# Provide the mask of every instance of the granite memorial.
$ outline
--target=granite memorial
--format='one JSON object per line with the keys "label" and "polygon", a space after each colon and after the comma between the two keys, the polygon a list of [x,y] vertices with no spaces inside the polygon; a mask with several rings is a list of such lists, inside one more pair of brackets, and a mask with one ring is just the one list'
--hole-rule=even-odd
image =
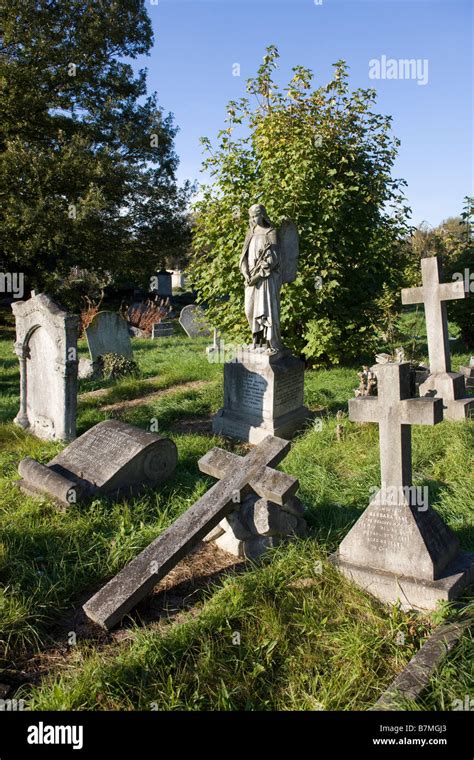
{"label": "granite memorial", "polygon": [[182,309],[179,318],[179,322],[188,336],[189,338],[207,337],[211,335],[211,330],[206,320],[205,313],[203,309],[198,305],[194,304],[190,304]]}
{"label": "granite memorial", "polygon": [[87,342],[89,348],[92,364],[95,366],[99,357],[109,353],[115,354],[126,357],[128,359],[133,359],[132,345],[127,322],[117,312],[103,311],[95,315],[85,331]]}

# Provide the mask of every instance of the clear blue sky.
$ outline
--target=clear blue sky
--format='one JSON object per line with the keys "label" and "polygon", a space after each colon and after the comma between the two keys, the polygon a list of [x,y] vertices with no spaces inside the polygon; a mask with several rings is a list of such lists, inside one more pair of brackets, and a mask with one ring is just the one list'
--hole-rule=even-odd
{"label": "clear blue sky", "polygon": [[[245,96],[246,79],[255,74],[268,45],[276,44],[280,52],[280,81],[287,82],[292,66],[303,65],[313,69],[316,85],[329,81],[332,63],[341,57],[349,63],[352,87],[375,87],[378,93],[377,111],[393,115],[393,130],[401,144],[394,174],[407,180],[407,198],[413,210],[412,222],[417,224],[424,219],[435,226],[444,218],[460,213],[464,195],[473,194],[473,135],[472,2],[468,0],[323,0],[321,6],[312,0],[157,0],[148,0],[147,5],[155,33],[155,44],[150,56],[141,61],[148,69],[149,90],[157,90],[161,107],[173,113],[180,130],[176,139],[176,149],[180,158],[179,179],[200,179],[201,150],[199,136],[208,136],[212,141],[224,122],[227,101]],[[412,79],[369,79],[369,60],[388,58],[428,60],[428,82],[422,86]],[[233,63],[241,64],[241,77],[232,76]]]}

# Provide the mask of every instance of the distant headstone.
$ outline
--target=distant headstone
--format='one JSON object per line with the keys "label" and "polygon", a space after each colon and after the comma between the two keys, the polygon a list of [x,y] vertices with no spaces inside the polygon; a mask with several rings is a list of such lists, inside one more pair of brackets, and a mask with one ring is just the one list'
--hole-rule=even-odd
{"label": "distant headstone", "polygon": [[77,352],[78,317],[61,310],[47,295],[33,293],[28,301],[20,301],[12,304],[16,325],[16,336],[15,351],[20,361],[20,409],[14,421],[18,425],[42,439],[61,440],[72,440],[76,434],[77,380],[78,363]]}
{"label": "distant headstone", "polygon": [[97,314],[85,330],[86,337],[93,365],[97,362],[98,357],[110,353],[114,353],[132,360],[133,356],[132,346],[127,323],[118,313],[109,311],[102,311]]}
{"label": "distant headstone", "polygon": [[205,314],[202,308],[195,304],[190,304],[182,309],[180,314],[179,321],[186,333],[190,338],[207,337],[211,335],[211,329],[206,321]]}
{"label": "distant headstone", "polygon": [[470,362],[468,367],[460,367],[460,371],[464,374],[465,378],[466,386],[467,389],[474,389],[474,356],[470,356]]}
{"label": "distant headstone", "polygon": [[98,496],[125,496],[135,494],[143,487],[154,487],[160,484],[173,473],[177,460],[176,445],[170,440],[117,420],[106,420],[94,426],[63,450],[45,466],[30,458],[23,459],[19,465],[19,472],[23,479],[19,483],[20,488],[30,494],[46,494],[61,504],[66,505]]}
{"label": "distant headstone", "polygon": [[461,420],[469,416],[474,408],[474,400],[465,397],[465,379],[463,373],[451,373],[451,366],[446,301],[465,298],[466,294],[463,281],[442,283],[441,259],[435,256],[421,259],[423,285],[421,287],[402,289],[402,303],[406,305],[420,303],[424,303],[430,370],[429,376],[419,387],[420,396],[431,396],[443,399],[444,417],[453,420]]}
{"label": "distant headstone", "polygon": [[173,336],[174,332],[172,323],[167,322],[153,323],[151,337],[153,339],[164,337],[168,337]]}
{"label": "distant headstone", "polygon": [[173,270],[172,273],[172,289],[185,289],[185,276],[183,272],[179,270]]}
{"label": "distant headstone", "polygon": [[85,604],[83,608],[88,618],[107,629],[112,628],[142,599],[151,592],[154,586],[211,530],[231,511],[249,485],[260,496],[281,504],[287,501],[290,494],[294,494],[298,486],[297,479],[273,469],[284,457],[291,447],[287,441],[270,436],[239,461],[239,465],[234,468],[208,491]]}
{"label": "distant headstone", "polygon": [[349,418],[354,421],[379,423],[381,487],[358,521],[345,537],[332,559],[346,576],[382,600],[391,603],[400,602],[404,609],[434,610],[439,600],[452,600],[474,580],[474,555],[460,554],[458,539],[428,503],[426,490],[412,486],[411,424],[435,425],[443,418],[443,400],[435,398],[410,398],[410,365],[406,363],[389,363],[372,367],[377,376],[378,395],[357,398],[349,400]]}
{"label": "distant headstone", "polygon": [[156,291],[160,297],[167,298],[172,296],[172,274],[166,270],[160,270],[156,275],[156,280],[157,284]]}

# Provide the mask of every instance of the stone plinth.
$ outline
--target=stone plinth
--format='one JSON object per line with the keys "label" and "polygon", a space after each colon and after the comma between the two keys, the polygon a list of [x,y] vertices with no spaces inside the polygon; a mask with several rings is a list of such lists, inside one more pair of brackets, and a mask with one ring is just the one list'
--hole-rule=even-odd
{"label": "stone plinth", "polygon": [[258,349],[245,349],[233,360],[224,364],[224,406],[213,419],[213,432],[257,444],[269,434],[289,440],[312,416],[310,411],[303,405],[304,393],[304,363],[289,353],[268,354]]}
{"label": "stone plinth", "polygon": [[420,396],[428,396],[439,397],[443,399],[444,418],[454,421],[461,421],[474,414],[474,399],[466,396],[466,384],[465,375],[461,373],[447,372],[434,373],[429,375],[426,381],[421,384],[419,388]]}

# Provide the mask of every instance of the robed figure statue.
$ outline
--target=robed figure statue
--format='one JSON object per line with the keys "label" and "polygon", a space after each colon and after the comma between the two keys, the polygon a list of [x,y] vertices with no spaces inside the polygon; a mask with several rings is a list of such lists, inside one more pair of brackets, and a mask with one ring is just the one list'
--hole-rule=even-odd
{"label": "robed figure statue", "polygon": [[255,204],[249,210],[249,230],[246,236],[239,264],[239,268],[245,279],[245,311],[252,334],[254,348],[264,347],[268,353],[275,354],[283,350],[280,329],[280,289],[283,282],[290,282],[295,279],[298,259],[298,236],[295,225],[290,221],[284,221],[278,231],[272,223],[263,205]]}

